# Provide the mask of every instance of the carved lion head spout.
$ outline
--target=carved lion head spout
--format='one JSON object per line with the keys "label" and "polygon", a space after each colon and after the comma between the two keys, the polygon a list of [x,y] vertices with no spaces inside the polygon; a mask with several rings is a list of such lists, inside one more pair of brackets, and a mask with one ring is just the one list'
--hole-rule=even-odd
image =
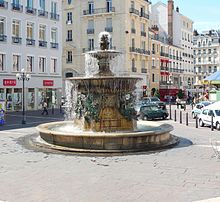
{"label": "carved lion head spout", "polygon": [[109,33],[107,32],[101,32],[99,35],[99,39],[100,49],[103,50],[108,50],[109,49],[110,39],[111,37]]}

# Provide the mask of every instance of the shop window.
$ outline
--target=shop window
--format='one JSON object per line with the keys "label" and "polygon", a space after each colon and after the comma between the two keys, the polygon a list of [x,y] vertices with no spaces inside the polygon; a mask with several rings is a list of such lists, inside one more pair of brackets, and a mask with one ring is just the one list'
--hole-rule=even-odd
{"label": "shop window", "polygon": [[27,105],[29,110],[34,109],[35,101],[35,97],[34,88],[29,88],[28,90],[27,101]]}
{"label": "shop window", "polygon": [[13,102],[14,110],[17,111],[21,110],[22,108],[22,89],[20,88],[15,88],[14,91],[13,98]]}

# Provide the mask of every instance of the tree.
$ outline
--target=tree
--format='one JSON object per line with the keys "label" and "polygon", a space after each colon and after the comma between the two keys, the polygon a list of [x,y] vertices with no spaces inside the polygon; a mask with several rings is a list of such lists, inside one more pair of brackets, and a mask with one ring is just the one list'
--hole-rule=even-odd
{"label": "tree", "polygon": [[179,99],[183,99],[184,98],[184,94],[182,90],[180,88],[177,94],[177,95]]}

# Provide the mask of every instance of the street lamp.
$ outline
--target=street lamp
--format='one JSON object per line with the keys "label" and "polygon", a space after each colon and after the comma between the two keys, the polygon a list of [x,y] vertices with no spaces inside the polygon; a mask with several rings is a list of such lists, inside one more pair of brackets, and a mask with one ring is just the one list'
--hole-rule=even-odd
{"label": "street lamp", "polygon": [[17,72],[16,77],[18,80],[23,82],[22,85],[23,83],[22,88],[22,124],[26,124],[25,108],[25,91],[24,93],[25,87],[25,81],[28,81],[30,79],[30,75],[26,73],[24,69],[23,70],[22,68],[21,73],[18,73]]}
{"label": "street lamp", "polygon": [[170,119],[172,119],[171,110],[171,98],[170,93],[170,89],[169,85],[170,87],[173,83],[170,77],[169,80],[167,82],[169,93],[169,107],[170,115]]}

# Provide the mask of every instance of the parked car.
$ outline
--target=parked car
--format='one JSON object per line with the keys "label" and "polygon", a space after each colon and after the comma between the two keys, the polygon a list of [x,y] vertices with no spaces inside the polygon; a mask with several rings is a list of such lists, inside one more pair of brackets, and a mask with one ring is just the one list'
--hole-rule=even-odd
{"label": "parked car", "polygon": [[166,109],[166,105],[165,102],[159,101],[161,100],[157,97],[145,97],[147,98],[143,98],[143,102],[146,104],[157,104],[160,108],[165,109]]}
{"label": "parked car", "polygon": [[196,104],[193,110],[192,111],[192,117],[194,118],[198,117],[199,113],[200,114],[204,107],[208,106],[209,105],[213,103],[208,101],[203,101],[201,102]]}
{"label": "parked car", "polygon": [[212,116],[213,114],[213,126],[216,127],[217,130],[220,130],[220,106],[217,108],[208,108],[208,107],[203,109],[199,116],[199,126],[202,127],[205,125],[211,126],[211,122]]}
{"label": "parked car", "polygon": [[166,109],[162,109],[156,104],[151,104],[147,105],[141,106],[140,111],[140,118],[143,120],[149,120],[161,118],[162,119],[166,119],[168,116],[169,115]]}

